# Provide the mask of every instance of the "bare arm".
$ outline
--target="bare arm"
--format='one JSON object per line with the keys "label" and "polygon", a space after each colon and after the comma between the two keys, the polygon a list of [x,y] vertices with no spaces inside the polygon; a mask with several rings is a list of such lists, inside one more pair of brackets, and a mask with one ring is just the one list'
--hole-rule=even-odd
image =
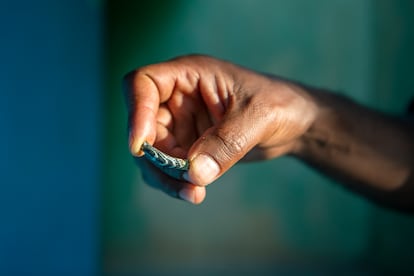
{"label": "bare arm", "polygon": [[380,204],[406,211],[414,211],[414,124],[407,118],[399,118],[386,115],[359,105],[346,98],[328,92],[313,90],[311,93],[317,104],[317,115],[313,124],[301,138],[301,145],[294,154],[305,162],[340,181],[349,188],[366,196]]}

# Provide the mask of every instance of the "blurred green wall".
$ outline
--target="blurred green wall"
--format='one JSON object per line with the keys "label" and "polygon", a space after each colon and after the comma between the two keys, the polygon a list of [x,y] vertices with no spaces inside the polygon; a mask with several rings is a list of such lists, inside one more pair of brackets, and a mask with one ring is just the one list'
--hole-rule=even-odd
{"label": "blurred green wall", "polygon": [[284,158],[256,164],[238,165],[209,187],[205,204],[193,206],[171,198],[146,186],[140,178],[140,174],[128,152],[126,134],[126,115],[121,89],[121,76],[134,68],[189,53],[203,53],[226,59],[252,68],[335,90],[351,97],[364,104],[394,113],[401,113],[413,95],[413,34],[411,21],[413,17],[414,5],[411,1],[339,0],[218,1],[128,1],[112,0],[107,4],[107,54],[106,103],[107,125],[105,155],[103,229],[103,267],[107,275],[167,274],[220,273],[272,274],[278,272],[367,272],[405,270],[412,269],[410,253],[414,244],[414,218],[377,207],[306,167],[296,160]]}

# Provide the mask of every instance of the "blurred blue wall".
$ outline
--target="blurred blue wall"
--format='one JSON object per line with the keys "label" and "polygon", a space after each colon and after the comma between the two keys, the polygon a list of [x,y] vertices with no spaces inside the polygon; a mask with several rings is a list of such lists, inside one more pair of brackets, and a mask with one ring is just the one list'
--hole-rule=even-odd
{"label": "blurred blue wall", "polygon": [[97,1],[63,0],[42,0],[38,1],[0,1],[0,8],[0,275],[95,275],[98,271],[99,227],[99,174],[102,119],[101,114],[102,30],[102,8]]}

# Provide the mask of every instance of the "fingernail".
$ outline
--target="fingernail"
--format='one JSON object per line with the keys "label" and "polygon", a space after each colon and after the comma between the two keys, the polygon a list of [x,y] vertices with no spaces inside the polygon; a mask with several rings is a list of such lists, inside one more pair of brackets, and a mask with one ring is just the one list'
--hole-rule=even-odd
{"label": "fingernail", "polygon": [[190,164],[190,173],[185,174],[183,177],[188,181],[193,183],[197,185],[205,185],[209,184],[216,179],[220,171],[220,168],[216,161],[207,155],[203,154],[200,154],[193,159]]}
{"label": "fingernail", "polygon": [[183,188],[179,191],[179,197],[184,200],[191,203],[194,203],[194,195],[192,190],[191,189]]}
{"label": "fingernail", "polygon": [[132,132],[130,132],[129,135],[129,147],[132,155],[138,156],[142,155],[141,150],[141,148],[143,141],[138,140],[134,139]]}

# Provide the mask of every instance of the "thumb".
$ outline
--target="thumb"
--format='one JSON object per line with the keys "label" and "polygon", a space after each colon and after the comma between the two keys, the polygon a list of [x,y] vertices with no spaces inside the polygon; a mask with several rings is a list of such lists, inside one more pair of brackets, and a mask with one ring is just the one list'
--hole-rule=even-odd
{"label": "thumb", "polygon": [[241,159],[257,144],[262,133],[254,123],[252,118],[248,116],[245,111],[245,114],[239,114],[232,116],[228,116],[216,125],[208,129],[194,144],[189,152],[190,166],[188,173],[184,176],[186,180],[196,185],[204,186],[209,184],[215,180]]}

